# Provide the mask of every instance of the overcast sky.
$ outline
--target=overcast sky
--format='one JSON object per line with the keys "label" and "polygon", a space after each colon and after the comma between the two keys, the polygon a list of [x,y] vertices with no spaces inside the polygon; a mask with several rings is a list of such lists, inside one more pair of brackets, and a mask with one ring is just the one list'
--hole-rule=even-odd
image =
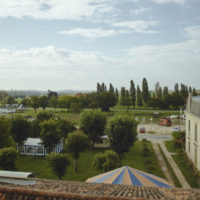
{"label": "overcast sky", "polygon": [[200,89],[200,0],[0,0],[0,89],[32,89],[45,90],[49,89],[54,90],[66,89],[83,90],[95,90],[97,82],[113,83],[114,87],[128,86],[131,79],[137,84],[141,84],[143,77],[147,78],[150,89],[154,88],[155,83],[159,81],[162,86],[168,85],[171,90],[176,82],[193,86],[197,89]]}

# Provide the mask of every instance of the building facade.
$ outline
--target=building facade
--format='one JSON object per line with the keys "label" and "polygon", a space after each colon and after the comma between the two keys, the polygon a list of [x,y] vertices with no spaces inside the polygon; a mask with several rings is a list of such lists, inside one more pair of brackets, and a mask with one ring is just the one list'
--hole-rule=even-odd
{"label": "building facade", "polygon": [[185,143],[186,148],[186,152],[188,156],[188,157],[193,163],[196,168],[200,171],[200,96],[191,97],[193,96],[190,93],[189,96],[187,104],[185,113],[186,115],[186,145]]}

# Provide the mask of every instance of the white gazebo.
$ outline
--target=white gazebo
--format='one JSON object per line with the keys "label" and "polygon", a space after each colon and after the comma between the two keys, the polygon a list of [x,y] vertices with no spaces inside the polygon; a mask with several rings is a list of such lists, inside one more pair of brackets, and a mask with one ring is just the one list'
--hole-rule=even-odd
{"label": "white gazebo", "polygon": [[[24,145],[18,146],[17,144],[17,149],[19,153],[19,154],[24,155],[30,155],[39,156],[43,156],[48,154],[47,150],[42,143],[41,139],[39,138],[27,138],[27,139],[24,143]],[[61,142],[57,144],[53,150],[53,152],[58,153],[60,153],[63,149],[63,142]]]}

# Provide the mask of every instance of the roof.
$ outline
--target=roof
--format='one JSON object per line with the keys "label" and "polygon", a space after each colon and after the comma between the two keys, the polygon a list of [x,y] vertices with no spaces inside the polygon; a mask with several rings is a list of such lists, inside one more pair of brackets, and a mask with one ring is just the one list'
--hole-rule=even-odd
{"label": "roof", "polygon": [[22,172],[10,171],[6,171],[0,170],[0,177],[5,178],[5,177],[8,178],[16,178],[21,179],[32,178],[34,176],[33,173],[29,172]]}
{"label": "roof", "polygon": [[86,182],[101,183],[117,184],[126,185],[144,186],[161,187],[171,188],[172,186],[164,179],[154,175],[126,166],[124,166],[108,172],[101,174],[91,178],[87,179]]}
{"label": "roof", "polygon": [[17,186],[10,184],[0,184],[0,200],[1,198],[1,194],[8,194],[10,198],[9,199],[22,199],[30,199],[34,200],[38,199],[42,200],[49,199],[58,199],[62,200],[67,199],[73,199],[80,200],[78,199],[103,200],[129,200],[133,199],[136,200],[156,200],[160,199],[171,200],[181,200],[185,199],[195,200],[200,199],[200,190],[189,189],[173,188],[167,188],[149,187],[141,186],[121,185],[117,185],[97,183],[76,182],[70,181],[44,180],[36,180],[36,184],[27,186]]}
{"label": "roof", "polygon": [[200,96],[193,96],[190,101],[188,101],[186,110],[191,113],[195,115],[200,116]]}
{"label": "roof", "polygon": [[39,146],[44,146],[41,144],[42,142],[40,138],[27,138],[27,139],[24,143],[24,145],[28,145]]}

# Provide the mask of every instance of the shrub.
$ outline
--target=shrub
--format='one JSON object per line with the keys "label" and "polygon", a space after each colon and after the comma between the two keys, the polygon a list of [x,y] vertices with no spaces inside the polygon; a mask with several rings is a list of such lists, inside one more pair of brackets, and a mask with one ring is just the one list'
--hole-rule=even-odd
{"label": "shrub", "polygon": [[105,151],[104,153],[100,153],[96,154],[93,162],[93,167],[99,170],[101,170],[105,172],[112,170],[118,167],[119,167],[119,157],[116,152],[109,150]]}
{"label": "shrub", "polygon": [[0,166],[5,170],[16,170],[16,164],[17,152],[15,148],[11,147],[7,148],[2,148],[0,151]]}
{"label": "shrub", "polygon": [[67,166],[70,164],[70,161],[67,155],[65,154],[60,154],[52,153],[47,156],[47,158],[48,164],[52,167],[53,171],[58,177],[60,180],[63,177],[66,171]]}

